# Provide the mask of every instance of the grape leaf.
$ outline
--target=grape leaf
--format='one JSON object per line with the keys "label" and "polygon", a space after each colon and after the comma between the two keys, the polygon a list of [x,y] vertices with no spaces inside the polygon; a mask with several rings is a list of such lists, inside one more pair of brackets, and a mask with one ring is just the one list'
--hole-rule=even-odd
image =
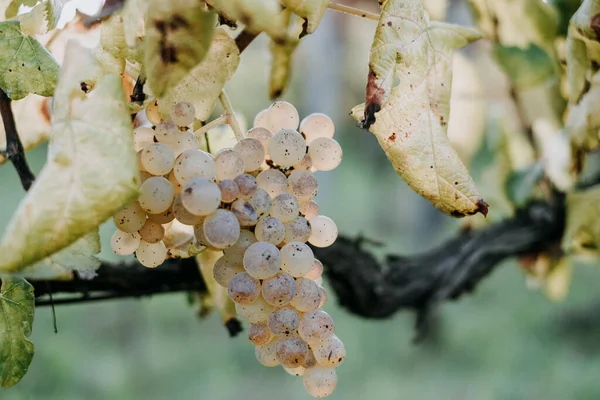
{"label": "grape leaf", "polygon": [[508,46],[498,45],[494,47],[494,55],[496,60],[512,82],[516,89],[522,89],[543,84],[548,80],[555,79],[556,77],[554,66],[554,62],[543,49],[534,44],[530,44],[527,48],[522,48],[515,46]]}
{"label": "grape leaf", "polygon": [[160,97],[184,78],[189,71],[201,62],[208,53],[216,20],[216,14],[204,11],[204,4],[195,0],[187,0],[171,1],[155,0],[149,5],[146,20],[146,29],[144,65],[147,77],[147,83],[155,96]]}
{"label": "grape leaf", "polygon": [[34,35],[43,34],[47,32],[46,25],[46,20],[45,9],[44,4],[40,3],[27,12],[17,15],[15,19],[20,22],[21,30],[24,34],[30,35]]}
{"label": "grape leaf", "polygon": [[281,8],[279,1],[275,0],[205,0],[205,2],[230,21],[241,21],[247,30],[254,33],[265,32],[274,39],[283,39],[285,30],[284,21],[280,14]]}
{"label": "grape leaf", "polygon": [[317,28],[326,10],[330,0],[281,0],[281,4],[306,21],[302,36],[305,34],[313,33]]}
{"label": "grape leaf", "polygon": [[34,345],[28,338],[31,334],[34,317],[34,307],[35,303],[33,287],[24,279],[4,277],[0,289],[0,342],[0,387],[8,388],[15,385],[26,373],[32,360],[34,351]]}
{"label": "grape leaf", "polygon": [[532,192],[536,184],[544,177],[544,166],[540,161],[523,169],[514,171],[509,175],[505,183],[506,191],[508,197],[515,206],[523,206],[531,198]]}
{"label": "grape leaf", "polygon": [[209,249],[205,249],[196,256],[196,261],[211,297],[213,306],[217,308],[224,324],[226,324],[232,319],[236,317],[235,305],[229,296],[227,288],[220,286],[215,280],[213,274],[214,265],[219,258],[223,255],[222,251],[218,251]]}
{"label": "grape leaf", "polygon": [[46,0],[42,3],[45,8],[45,13],[47,25],[46,26],[47,31],[50,31],[56,28],[59,20],[61,16],[64,5],[72,0]]}
{"label": "grape leaf", "polygon": [[232,76],[239,64],[240,58],[239,50],[235,42],[222,27],[215,29],[209,52],[201,63],[192,69],[189,74],[185,77],[174,87],[169,90],[163,97],[159,98],[159,105],[162,115],[169,115],[172,106],[178,102],[185,101],[192,103],[196,111],[196,118],[202,121],[207,120],[225,84]]}
{"label": "grape leaf", "polygon": [[[72,40],[67,46],[65,61],[55,95],[51,138],[47,163],[15,213],[0,244],[0,272],[15,272],[68,246],[84,235],[94,230],[124,205],[133,200],[138,195],[139,175],[135,152],[133,148],[132,125],[120,76],[106,75],[89,50],[83,48]],[[91,91],[86,95],[81,87],[81,82],[90,82]]]}
{"label": "grape leaf", "polygon": [[[272,56],[269,83],[269,88],[270,98],[274,99],[278,97],[284,92],[288,85],[292,64],[292,56],[300,41],[299,37],[302,31],[303,20],[296,18],[291,24],[288,29],[289,33],[285,41],[278,41],[272,40],[270,44],[270,49]],[[288,13],[288,9],[284,12]]]}
{"label": "grape leaf", "polygon": [[123,29],[126,43],[130,47],[135,47],[139,37],[143,36],[145,31],[144,20],[149,4],[149,1],[145,0],[127,0],[124,5],[120,14],[123,18]]}
{"label": "grape leaf", "polygon": [[591,150],[596,149],[600,146],[600,114],[598,111],[600,108],[600,72],[597,72],[591,80],[590,86],[588,90],[577,104],[572,104],[569,110],[566,122],[566,128],[569,134],[572,143],[579,148]]}
{"label": "grape leaf", "polygon": [[[448,120],[451,83],[451,52],[481,37],[475,30],[445,23],[430,22],[421,1],[387,0],[383,2],[381,15],[371,50],[367,88],[366,103],[353,108],[352,115],[374,134],[397,172],[415,191],[426,198],[444,213],[457,217],[478,213],[487,214],[487,205],[480,196],[471,177],[450,143],[446,134]],[[398,86],[392,88],[395,73],[399,81]]]}
{"label": "grape leaf", "polygon": [[566,205],[567,203],[566,227],[562,242],[562,247],[566,252],[577,253],[581,251],[593,251],[597,253],[600,248],[600,187],[598,185],[585,190],[572,192],[567,193]]}
{"label": "grape leaf", "polygon": [[58,64],[49,52],[33,37],[22,33],[18,21],[0,22],[0,53],[2,57],[0,61],[0,86],[12,100],[20,99],[31,93],[47,96],[51,96],[54,91],[58,77]]}

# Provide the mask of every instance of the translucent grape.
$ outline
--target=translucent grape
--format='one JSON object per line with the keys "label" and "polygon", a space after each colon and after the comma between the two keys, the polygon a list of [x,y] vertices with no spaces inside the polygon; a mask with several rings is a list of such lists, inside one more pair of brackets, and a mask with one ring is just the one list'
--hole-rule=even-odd
{"label": "translucent grape", "polygon": [[309,344],[309,348],[306,359],[302,365],[305,369],[311,368],[318,364],[315,358],[312,350]]}
{"label": "translucent grape", "polygon": [[337,226],[333,220],[323,215],[318,215],[309,220],[312,229],[310,238],[308,239],[309,243],[317,247],[327,247],[334,243],[337,238],[338,232]]}
{"label": "translucent grape", "polygon": [[319,207],[317,203],[315,201],[311,200],[311,201],[301,203],[300,208],[300,212],[304,215],[306,219],[310,221],[315,216],[319,215]]}
{"label": "translucent grape", "polygon": [[277,164],[283,167],[289,167],[300,162],[304,157],[306,153],[306,143],[300,134],[294,130],[281,130],[273,135],[269,141],[268,148],[268,152],[272,160]]}
{"label": "translucent grape", "polygon": [[232,180],[222,180],[218,185],[221,192],[221,201],[225,203],[231,203],[236,200],[239,194],[239,188],[237,184]]}
{"label": "translucent grape", "polygon": [[284,224],[285,228],[285,235],[284,240],[289,243],[290,242],[306,242],[310,236],[311,232],[311,227],[308,221],[302,216],[299,216],[291,221]]}
{"label": "translucent grape", "polygon": [[119,255],[124,256],[129,255],[134,253],[140,243],[140,236],[137,232],[131,233],[121,231],[117,229],[113,234],[111,240],[111,246],[114,252]]}
{"label": "translucent grape", "polygon": [[136,233],[144,224],[146,220],[146,214],[144,210],[138,202],[134,202],[120,209],[114,216],[113,220],[118,229],[124,232],[131,233]]}
{"label": "translucent grape", "polygon": [[173,214],[172,208],[168,209],[162,213],[154,214],[148,214],[148,220],[152,221],[159,224],[166,224],[172,221],[175,217],[174,212]]}
{"label": "translucent grape", "polygon": [[274,245],[277,245],[283,241],[285,236],[285,226],[281,221],[273,217],[267,216],[260,219],[255,228],[255,232],[256,238],[260,241],[270,243]]}
{"label": "translucent grape", "polygon": [[174,167],[175,178],[183,185],[195,178],[205,178],[211,180],[216,180],[216,168],[211,155],[200,150],[193,149],[182,152],[176,159]]}
{"label": "translucent grape", "polygon": [[252,175],[246,174],[241,174],[234,179],[234,182],[238,185],[239,191],[239,197],[245,199],[249,199],[256,191],[258,189],[258,185],[256,179]]}
{"label": "translucent grape", "polygon": [[321,137],[313,140],[309,147],[308,153],[311,158],[313,167],[320,171],[329,171],[334,169],[342,162],[342,149],[338,142],[333,139],[325,137]]}
{"label": "translucent grape", "polygon": [[268,140],[272,137],[272,133],[267,129],[263,127],[254,127],[247,132],[246,137],[255,139],[259,141],[262,145],[265,152],[268,147]]}
{"label": "translucent grape", "polygon": [[321,113],[314,113],[305,117],[300,124],[300,131],[304,136],[309,145],[315,138],[324,137],[331,138],[334,136],[335,128],[334,124],[330,117]]}
{"label": "translucent grape", "polygon": [[272,206],[270,211],[270,215],[280,220],[285,223],[289,222],[295,218],[299,215],[300,206],[298,201],[295,196],[289,193],[281,193],[273,198],[272,202]]}
{"label": "translucent grape", "polygon": [[265,109],[260,111],[260,112],[256,114],[253,124],[254,127],[261,127],[266,128],[268,124],[268,118],[267,120],[268,114],[269,109]]}
{"label": "translucent grape", "polygon": [[219,249],[223,249],[234,245],[238,240],[240,233],[240,226],[238,220],[232,212],[223,209],[219,209],[214,212],[205,218],[203,225],[204,236],[211,246]]}
{"label": "translucent grape", "polygon": [[320,398],[326,397],[332,394],[335,390],[337,383],[337,376],[335,368],[323,368],[315,366],[315,367],[306,370],[303,377],[303,383],[308,393],[313,397]]}
{"label": "translucent grape", "polygon": [[224,250],[226,255],[238,255],[241,263],[241,261],[244,253],[248,247],[252,244],[257,242],[255,235],[251,231],[244,229],[240,230],[240,235],[236,243],[232,246]]}
{"label": "translucent grape", "polygon": [[157,140],[161,143],[168,144],[176,142],[178,137],[180,133],[179,129],[176,124],[172,121],[165,120],[159,123],[155,128],[155,136]]}
{"label": "translucent grape", "polygon": [[216,261],[213,270],[213,276],[216,282],[220,285],[227,288],[229,284],[234,275],[245,271],[243,267],[242,258],[241,256],[233,254],[225,254]]}
{"label": "translucent grape", "polygon": [[160,176],[168,174],[172,170],[175,160],[173,152],[167,145],[159,143],[153,143],[143,148],[141,155],[141,163],[146,171],[154,175]]}
{"label": "translucent grape", "polygon": [[140,185],[140,194],[138,200],[141,207],[148,213],[156,214],[164,212],[171,206],[174,195],[174,190],[172,184],[165,178],[156,176],[147,179]]}
{"label": "translucent grape", "polygon": [[237,218],[240,225],[244,227],[256,225],[259,219],[259,217],[254,208],[249,202],[243,199],[238,199],[231,204],[231,210]]}
{"label": "translucent grape", "polygon": [[160,116],[158,102],[155,98],[155,100],[151,101],[146,108],[146,116],[151,123],[155,126],[159,124],[162,119],[161,114]]}
{"label": "translucent grape", "polygon": [[184,187],[180,195],[182,203],[189,212],[195,215],[204,216],[212,213],[219,207],[221,200],[221,192],[217,184],[205,178],[197,178],[188,182]]}
{"label": "translucent grape", "polygon": [[285,371],[289,374],[293,376],[298,376],[296,377],[302,376],[304,375],[305,369],[303,366],[298,366],[300,367],[291,368],[287,367],[283,367]]}
{"label": "translucent grape", "polygon": [[141,236],[141,239],[149,243],[156,243],[162,240],[165,234],[165,230],[162,224],[153,221],[148,219],[144,225],[139,231],[139,235]]}
{"label": "translucent grape", "polygon": [[258,361],[264,366],[269,367],[273,367],[279,365],[279,361],[277,360],[276,353],[276,342],[274,341],[269,343],[262,346],[255,346],[255,354]]}
{"label": "translucent grape", "polygon": [[193,123],[195,116],[195,108],[191,103],[187,102],[180,102],[173,105],[170,115],[174,123],[181,127],[189,126]]}
{"label": "translucent grape", "polygon": [[143,149],[148,145],[154,143],[154,137],[155,131],[148,127],[138,127],[133,130],[134,138],[133,136],[134,142],[134,148],[136,152],[138,152]]}
{"label": "translucent grape", "polygon": [[308,346],[305,341],[298,337],[289,337],[276,340],[276,356],[279,363],[286,367],[297,367],[302,365],[306,358],[308,350]]}
{"label": "translucent grape", "polygon": [[204,231],[203,220],[202,222],[198,224],[193,227],[194,231],[194,235],[196,239],[197,245],[203,246],[211,248],[214,248],[208,241],[205,236]]}
{"label": "translucent grape", "polygon": [[314,259],[313,264],[311,269],[305,276],[306,279],[309,279],[314,280],[322,276],[323,270],[323,265],[318,259]]}
{"label": "translucent grape", "polygon": [[267,121],[268,126],[266,126],[271,132],[276,133],[283,129],[297,129],[300,121],[298,112],[294,106],[288,102],[282,101],[277,101],[268,108]]}
{"label": "translucent grape", "polygon": [[236,151],[231,148],[224,148],[217,153],[214,160],[216,171],[216,179],[219,181],[227,179],[233,180],[239,175],[244,173],[244,162],[241,155]]}
{"label": "translucent grape", "polygon": [[319,306],[319,308],[322,308],[325,304],[327,300],[327,293],[325,289],[321,286],[322,282],[322,277],[320,277],[314,282],[317,283],[319,285],[321,293],[321,300]]}
{"label": "translucent grape", "polygon": [[318,191],[318,181],[310,171],[293,171],[288,178],[288,191],[296,197],[301,202],[310,200],[316,196]]}
{"label": "translucent grape", "polygon": [[267,192],[272,198],[279,194],[283,193],[287,191],[288,184],[286,176],[280,171],[275,169],[268,169],[261,172],[257,175],[256,179],[258,186]]}
{"label": "translucent grape", "polygon": [[249,274],[258,279],[266,279],[275,275],[279,270],[281,266],[281,257],[279,249],[273,244],[260,241],[249,246],[244,255],[243,261],[244,267]]}
{"label": "translucent grape", "polygon": [[313,281],[309,279],[300,278],[296,280],[296,292],[294,297],[291,302],[291,305],[301,312],[309,312],[317,309],[321,301],[321,294],[320,287]]}
{"label": "translucent grape", "polygon": [[199,149],[199,143],[197,137],[193,133],[189,131],[180,132],[174,141],[166,144],[172,149],[175,157],[178,157],[182,153],[187,150],[195,150]]}
{"label": "translucent grape", "polygon": [[260,295],[252,303],[246,304],[242,304],[236,303],[235,305],[236,311],[239,317],[244,321],[250,323],[255,323],[266,322],[269,314],[272,311],[273,307],[264,301],[264,300]]}
{"label": "translucent grape", "polygon": [[178,196],[183,188],[183,185],[179,182],[175,176],[174,171],[171,171],[167,177],[168,181],[172,184],[174,191],[174,196]]}
{"label": "translucent grape", "polygon": [[233,276],[228,285],[228,295],[235,303],[244,304],[252,303],[260,294],[261,289],[260,282],[245,272],[240,272]]}
{"label": "translucent grape", "polygon": [[261,188],[257,188],[254,194],[248,200],[260,217],[266,214],[268,214],[272,205],[272,201],[270,196],[265,190]]}
{"label": "translucent grape", "polygon": [[314,255],[309,246],[301,242],[291,242],[284,245],[281,249],[282,265],[282,269],[295,277],[303,277],[311,270],[314,259]]}
{"label": "translucent grape", "polygon": [[147,172],[142,162],[142,157],[143,149],[136,153],[136,156],[138,168],[140,171],[141,172]]}
{"label": "translucent grape", "polygon": [[257,324],[250,324],[248,328],[248,339],[254,344],[258,346],[264,345],[270,342],[273,338],[272,334],[268,327],[266,322],[262,322]]}
{"label": "translucent grape", "polygon": [[289,304],[295,295],[296,287],[295,279],[290,275],[284,272],[281,272],[273,277],[263,281],[262,286],[262,295],[266,302],[274,306],[280,307]]}
{"label": "translucent grape", "polygon": [[173,202],[172,209],[174,216],[179,222],[185,225],[196,225],[202,222],[204,218],[203,216],[195,215],[189,212],[183,205],[181,199],[181,195],[175,197]]}
{"label": "translucent grape", "polygon": [[295,164],[292,166],[293,170],[299,170],[297,171],[306,170],[310,171],[312,166],[312,160],[309,154],[307,153],[299,163]]}
{"label": "translucent grape", "polygon": [[333,335],[334,329],[334,323],[332,318],[325,312],[320,309],[306,313],[300,320],[298,330],[300,337],[312,345],[317,343]]}
{"label": "translucent grape", "polygon": [[244,171],[248,172],[257,170],[262,164],[265,158],[265,149],[259,140],[252,138],[244,138],[237,143],[234,147],[234,150],[240,154],[244,162]]}
{"label": "translucent grape", "polygon": [[154,243],[149,243],[141,240],[139,245],[135,253],[136,257],[141,264],[148,268],[155,268],[163,263],[167,256],[167,250],[165,244],[161,241]]}
{"label": "translucent grape", "polygon": [[335,334],[329,337],[312,346],[312,349],[316,360],[322,367],[337,367],[342,363],[346,356],[346,350],[344,344]]}
{"label": "translucent grape", "polygon": [[297,311],[290,307],[285,307],[281,308],[276,308],[268,315],[267,324],[272,333],[277,336],[286,336],[295,335],[298,328],[299,318]]}

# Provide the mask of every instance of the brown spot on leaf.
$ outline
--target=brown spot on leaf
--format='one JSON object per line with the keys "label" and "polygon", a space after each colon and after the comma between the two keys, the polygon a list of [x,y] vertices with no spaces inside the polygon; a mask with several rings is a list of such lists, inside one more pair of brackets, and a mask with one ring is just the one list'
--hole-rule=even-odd
{"label": "brown spot on leaf", "polygon": [[396,134],[395,132],[391,134],[388,138],[388,140],[393,141],[391,142],[395,142],[396,138]]}
{"label": "brown spot on leaf", "polygon": [[476,212],[480,212],[484,217],[487,217],[489,206],[483,199],[479,199],[477,203],[477,207]]}
{"label": "brown spot on leaf", "polygon": [[390,21],[388,21],[387,24],[390,28],[392,26],[392,22]]}
{"label": "brown spot on leaf", "polygon": [[365,105],[364,118],[362,122],[362,129],[368,129],[376,121],[375,114],[381,110],[383,100],[386,95],[385,90],[378,85],[377,80],[377,76],[371,68],[369,70],[368,80],[366,90],[366,101]]}

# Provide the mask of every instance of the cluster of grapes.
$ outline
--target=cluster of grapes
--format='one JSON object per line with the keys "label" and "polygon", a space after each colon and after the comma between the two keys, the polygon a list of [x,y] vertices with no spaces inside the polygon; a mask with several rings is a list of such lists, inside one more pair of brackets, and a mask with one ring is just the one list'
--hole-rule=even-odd
{"label": "cluster of grapes", "polygon": [[334,391],[337,381],[335,369],[345,358],[345,346],[334,333],[334,321],[322,308],[327,298],[322,282],[323,265],[315,257],[307,242],[316,247],[330,246],[337,238],[337,227],[331,219],[319,214],[319,207],[313,199],[318,191],[318,183],[312,172],[332,170],[341,163],[342,149],[333,138],[334,124],[325,114],[312,114],[300,121],[297,110],[289,103],[280,101],[256,115],[253,128],[232,148],[222,148],[214,156],[199,149],[198,140],[187,128],[193,121],[194,111],[190,103],[178,103],[172,108],[171,121],[163,120],[149,106],[147,113],[155,128],[137,127],[134,132],[142,180],[141,191],[138,201],[120,211],[114,218],[118,228],[113,237],[113,249],[119,254],[134,254],[143,265],[154,268],[172,255],[170,231],[181,232],[180,226],[189,227],[190,245],[222,251],[223,255],[214,263],[213,274],[215,281],[226,288],[240,318],[249,323],[248,338],[255,346],[255,354],[260,363],[269,367],[280,365],[290,374],[302,377],[307,391],[315,397],[325,397]]}

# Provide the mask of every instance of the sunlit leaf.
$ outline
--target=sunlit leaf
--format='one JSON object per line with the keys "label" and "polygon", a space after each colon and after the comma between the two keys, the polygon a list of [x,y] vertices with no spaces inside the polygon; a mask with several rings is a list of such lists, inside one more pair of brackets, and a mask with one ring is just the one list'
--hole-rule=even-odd
{"label": "sunlit leaf", "polygon": [[149,0],[127,0],[120,14],[123,18],[123,28],[126,42],[129,47],[135,47],[139,37],[143,36],[145,33],[144,17],[149,5]]}
{"label": "sunlit leaf", "polygon": [[269,90],[270,98],[274,99],[280,96],[285,90],[289,82],[292,64],[292,56],[300,41],[299,37],[302,31],[303,20],[297,18],[291,21],[291,25],[288,29],[287,39],[284,41],[276,41],[272,40],[270,44],[270,49],[272,57],[269,81]]}
{"label": "sunlit leaf", "polygon": [[326,10],[330,0],[281,0],[281,4],[306,21],[304,33],[309,34],[314,32],[317,28]]}
{"label": "sunlit leaf", "polygon": [[593,251],[597,253],[600,248],[600,186],[596,186],[582,191],[571,192],[567,194],[567,208],[566,227],[562,242],[563,249],[568,252]]}
{"label": "sunlit leaf", "polygon": [[16,20],[20,21],[21,30],[24,34],[31,35],[35,35],[42,34],[47,32],[46,23],[46,19],[45,4],[39,3],[29,11],[21,14],[17,15]]}
{"label": "sunlit leaf", "polygon": [[[397,172],[415,191],[426,198],[446,214],[459,217],[480,212],[487,215],[487,205],[479,194],[471,177],[446,136],[452,75],[451,66],[451,52],[479,38],[479,34],[471,29],[449,24],[429,21],[420,1],[387,0],[383,2],[382,11],[371,51],[366,99],[366,104],[355,107],[352,111],[353,116],[374,134]],[[395,74],[399,82],[392,90]]]}
{"label": "sunlit leaf", "polygon": [[45,9],[46,23],[46,27],[47,31],[55,29],[61,16],[63,9],[64,5],[72,0],[46,0],[41,4],[44,4]]}
{"label": "sunlit leaf", "polygon": [[280,14],[281,10],[281,5],[278,0],[205,0],[209,5],[230,21],[238,21],[243,22],[247,30],[254,33],[265,32],[274,38],[283,38],[285,30],[284,20]]}
{"label": "sunlit leaf", "polygon": [[217,28],[214,33],[212,42],[208,53],[202,62],[196,67],[174,87],[169,90],[165,96],[159,98],[160,111],[164,115],[168,115],[172,106],[177,102],[186,101],[194,105],[196,112],[196,118],[203,121],[207,120],[225,84],[232,76],[239,64],[239,50],[235,42],[223,28]]}
{"label": "sunlit leaf", "polygon": [[[51,139],[47,164],[13,216],[0,243],[0,272],[15,272],[64,248],[95,229],[125,204],[134,199],[138,192],[139,175],[133,143],[131,118],[129,114],[120,76],[106,75],[89,50],[83,48],[74,42],[69,42],[60,80],[55,93]],[[92,91],[87,95],[82,91],[81,82],[91,82]]]}
{"label": "sunlit leaf", "polygon": [[22,34],[19,22],[15,21],[0,22],[0,53],[2,57],[0,61],[0,86],[12,100],[20,99],[31,93],[47,96],[51,96],[55,89],[58,76],[58,65],[56,61],[44,47],[34,37]]}
{"label": "sunlit leaf", "polygon": [[31,335],[34,316],[34,307],[35,303],[33,287],[24,279],[4,277],[0,289],[0,335],[0,387],[10,387],[15,385],[26,373],[32,360],[34,351],[34,344],[27,338]]}

